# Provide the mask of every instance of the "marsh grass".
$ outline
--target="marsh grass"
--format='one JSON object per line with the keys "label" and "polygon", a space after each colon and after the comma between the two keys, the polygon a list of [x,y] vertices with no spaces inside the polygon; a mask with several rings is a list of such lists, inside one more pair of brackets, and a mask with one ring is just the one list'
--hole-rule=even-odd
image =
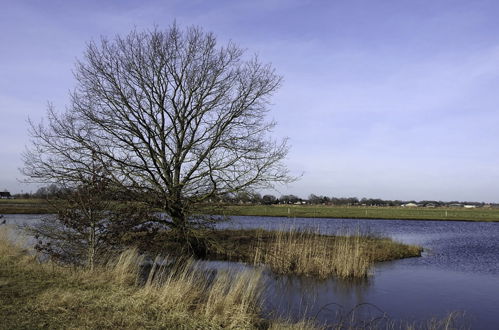
{"label": "marsh grass", "polygon": [[[380,237],[364,233],[359,230],[352,232],[341,232],[336,235],[325,235],[314,229],[304,230],[297,230],[292,228],[272,231],[259,229],[219,230],[207,230],[198,232],[198,240],[203,242],[203,258],[215,260],[221,260],[245,262],[255,265],[266,265],[277,274],[292,274],[324,278],[335,276],[343,278],[364,278],[368,276],[373,263],[411,257],[421,256],[422,248],[397,242],[389,238]],[[153,248],[154,253],[161,254],[165,249],[171,251],[181,251],[180,247],[176,246],[175,241],[169,240],[167,231],[158,235],[157,242],[150,244]]]}
{"label": "marsh grass", "polygon": [[[337,330],[375,330],[379,329],[394,330],[447,330],[470,329],[466,321],[464,312],[451,312],[443,317],[433,317],[429,319],[417,321],[412,321],[394,319],[375,305],[367,303],[362,303],[355,306],[351,310],[346,310],[339,304],[332,303],[324,306],[319,310],[318,315],[323,309],[337,312],[331,317],[335,319],[334,323],[322,323],[317,320],[317,315],[312,318],[300,320],[296,322],[289,320],[283,319],[273,322],[270,329],[306,330],[310,329]],[[334,310],[328,309],[332,305],[338,308]]]}
{"label": "marsh grass", "polygon": [[366,319],[357,317],[353,314],[349,313],[342,315],[337,315],[334,323],[322,324],[312,319],[295,322],[286,319],[273,321],[270,325],[268,329],[273,330],[360,330],[376,330],[380,329],[391,330],[458,330],[471,329],[465,323],[464,313],[458,312],[450,312],[447,316],[439,318],[435,317],[428,320],[424,320],[415,322],[411,322],[400,320],[395,320],[390,318],[385,314]]}
{"label": "marsh grass", "polygon": [[392,329],[400,329],[398,328],[403,327],[409,330],[424,329],[433,330],[444,330],[465,329],[469,329],[470,327],[466,325],[464,312],[450,312],[446,317],[440,318],[434,317],[428,320],[420,322],[414,322],[410,323],[401,321],[398,322],[398,324],[394,321]]}
{"label": "marsh grass", "polygon": [[376,238],[363,234],[359,231],[353,234],[344,234],[336,236],[324,235],[315,230],[300,231],[292,229],[272,232],[272,238],[266,240],[258,239],[254,249],[253,264],[267,264],[273,272],[279,274],[293,274],[318,277],[322,279],[334,276],[342,278],[363,278],[368,276],[373,264],[388,255],[395,249],[404,246],[390,240]]}

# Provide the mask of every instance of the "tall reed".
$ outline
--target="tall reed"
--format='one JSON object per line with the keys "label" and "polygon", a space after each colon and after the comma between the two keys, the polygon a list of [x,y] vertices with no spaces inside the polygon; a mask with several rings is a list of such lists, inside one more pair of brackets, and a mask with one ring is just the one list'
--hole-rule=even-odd
{"label": "tall reed", "polygon": [[343,278],[358,278],[368,276],[373,262],[371,255],[366,247],[366,238],[359,233],[351,236],[332,236],[322,235],[312,230],[302,231],[292,230],[284,231],[274,231],[273,238],[269,240],[259,240],[255,247],[253,260],[254,264],[267,264],[273,272],[280,274],[294,273],[292,274],[315,276],[321,278],[326,278],[333,275]]}

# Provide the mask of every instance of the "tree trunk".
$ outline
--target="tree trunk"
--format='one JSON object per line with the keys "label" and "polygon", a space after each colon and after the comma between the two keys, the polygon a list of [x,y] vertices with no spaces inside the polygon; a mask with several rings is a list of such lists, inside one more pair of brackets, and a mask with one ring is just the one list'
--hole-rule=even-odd
{"label": "tree trunk", "polygon": [[[96,225],[92,218],[89,229],[88,241],[87,258],[87,267],[91,270],[95,269],[94,268],[95,263],[96,245]],[[92,217],[92,213],[91,216]]]}
{"label": "tree trunk", "polygon": [[92,229],[90,229],[89,238],[88,256],[87,265],[90,270],[92,270],[94,269],[95,259],[95,231]]}

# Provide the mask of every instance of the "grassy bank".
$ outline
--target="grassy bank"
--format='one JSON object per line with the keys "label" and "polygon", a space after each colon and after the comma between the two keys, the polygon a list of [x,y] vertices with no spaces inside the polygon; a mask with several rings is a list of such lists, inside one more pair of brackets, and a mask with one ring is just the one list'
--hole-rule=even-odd
{"label": "grassy bank", "polygon": [[[260,229],[239,230],[211,230],[199,231],[192,244],[197,244],[200,255],[204,258],[220,260],[239,261],[255,264],[266,264],[277,274],[294,274],[324,278],[335,276],[346,278],[367,276],[373,263],[420,256],[422,251],[421,247],[403,244],[390,239],[360,234],[337,236],[321,235],[313,231],[268,231]],[[144,249],[160,254],[170,251],[181,251],[181,246],[176,241],[171,239],[168,232],[163,232],[158,235],[153,243],[149,241]]]}
{"label": "grassy bank", "polygon": [[499,209],[487,208],[477,208],[473,209],[457,208],[430,208],[418,207],[414,208],[392,207],[367,207],[357,206],[347,207],[315,205],[271,205],[267,206],[263,205],[232,205],[210,209],[212,214],[257,216],[280,217],[303,218],[340,218],[363,219],[390,219],[413,220],[446,220],[469,221],[476,221],[499,222]]}
{"label": "grassy bank", "polygon": [[171,329],[268,328],[272,324],[267,324],[258,317],[261,288],[259,271],[232,274],[228,273],[219,273],[214,277],[207,276],[191,262],[175,264],[168,267],[153,267],[146,280],[139,275],[142,258],[133,250],[127,251],[117,259],[94,271],[62,267],[51,263],[39,264],[33,256],[7,242],[5,238],[0,238],[0,312],[2,318],[1,329],[70,328],[101,329],[119,329],[158,328]]}

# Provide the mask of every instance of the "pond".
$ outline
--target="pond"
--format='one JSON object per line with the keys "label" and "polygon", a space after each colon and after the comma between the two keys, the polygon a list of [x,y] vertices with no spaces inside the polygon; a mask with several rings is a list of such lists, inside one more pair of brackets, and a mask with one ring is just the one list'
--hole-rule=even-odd
{"label": "pond", "polygon": [[[295,228],[313,228],[325,233],[361,231],[389,237],[401,242],[422,245],[426,249],[422,257],[376,264],[372,275],[368,280],[355,282],[332,279],[321,281],[295,276],[276,276],[268,272],[265,277],[266,285],[264,311],[270,317],[286,317],[298,319],[304,316],[326,323],[334,322],[339,317],[351,316],[354,312],[359,319],[371,320],[385,314],[392,320],[414,321],[445,317],[449,312],[465,312],[463,321],[473,329],[499,329],[499,223],[448,221],[430,221],[351,219],[320,219],[237,216],[229,223],[220,224],[220,228],[259,228],[270,229]],[[8,223],[28,223],[40,219],[39,215],[4,215]],[[228,267],[230,263],[212,263],[218,267]]]}
{"label": "pond", "polygon": [[374,318],[385,312],[390,318],[412,321],[429,319],[433,317],[443,318],[450,312],[460,311],[465,313],[464,319],[470,327],[478,329],[499,329],[499,223],[451,221],[420,221],[398,220],[281,218],[234,216],[231,223],[221,225],[227,228],[262,228],[269,229],[290,228],[315,228],[323,233],[354,232],[358,230],[392,238],[405,243],[421,245],[426,249],[422,257],[377,264],[373,275],[369,280],[356,283],[332,279],[323,281],[287,276],[272,277],[273,282],[269,291],[268,310],[274,310],[283,315],[316,317],[320,321],[326,322],[336,317],[338,312],[344,316],[356,306],[362,305],[353,312],[368,314],[366,318]]}

